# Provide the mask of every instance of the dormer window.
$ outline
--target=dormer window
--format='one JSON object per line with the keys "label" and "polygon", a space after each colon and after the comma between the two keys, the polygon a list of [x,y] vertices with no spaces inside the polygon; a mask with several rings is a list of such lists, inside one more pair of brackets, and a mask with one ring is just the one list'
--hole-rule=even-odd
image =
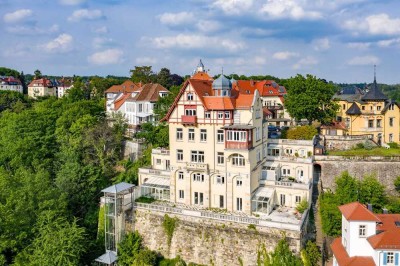
{"label": "dormer window", "polygon": [[188,93],[187,96],[187,100],[189,101],[193,101],[193,93]]}

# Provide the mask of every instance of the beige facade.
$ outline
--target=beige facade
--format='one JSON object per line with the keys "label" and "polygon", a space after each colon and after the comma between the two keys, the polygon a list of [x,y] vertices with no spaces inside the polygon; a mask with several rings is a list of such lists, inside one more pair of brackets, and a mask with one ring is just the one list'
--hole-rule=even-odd
{"label": "beige facade", "polygon": [[240,81],[232,83],[222,76],[214,81],[209,78],[196,79],[196,75],[184,84],[178,96],[166,117],[169,125],[170,150],[154,149],[152,155],[152,167],[139,169],[139,184],[142,188],[142,195],[163,199],[169,194],[169,201],[181,205],[207,209],[221,209],[231,212],[240,212],[248,214],[270,215],[274,208],[281,207],[295,208],[301,200],[310,198],[313,169],[312,165],[313,145],[312,141],[268,140],[267,123],[262,111],[263,106],[258,90],[243,90],[240,86]]}
{"label": "beige facade", "polygon": [[51,81],[45,78],[41,79],[33,80],[28,86],[28,96],[34,98],[46,96],[57,96],[56,89],[55,85],[54,87]]}

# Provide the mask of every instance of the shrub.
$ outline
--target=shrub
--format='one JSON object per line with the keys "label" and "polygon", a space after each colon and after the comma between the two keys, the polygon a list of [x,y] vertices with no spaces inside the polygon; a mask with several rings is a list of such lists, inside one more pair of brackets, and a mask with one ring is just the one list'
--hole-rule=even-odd
{"label": "shrub", "polygon": [[372,142],[366,141],[365,142],[363,146],[365,147],[363,148],[367,150],[371,150],[375,147],[370,143]]}
{"label": "shrub", "polygon": [[318,132],[316,128],[310,125],[305,125],[307,126],[300,126],[292,128],[289,129],[287,133],[287,138],[290,139],[305,140],[309,140],[313,139],[314,136],[318,134]]}
{"label": "shrub", "polygon": [[134,201],[136,202],[143,203],[147,203],[149,204],[155,201],[156,201],[156,199],[148,197],[142,196],[138,198]]}
{"label": "shrub", "polygon": [[393,149],[398,149],[399,147],[399,145],[395,142],[392,142],[388,143],[389,147]]}
{"label": "shrub", "polygon": [[177,218],[172,218],[165,214],[163,224],[164,232],[166,233],[167,237],[167,242],[169,247],[170,247],[174,231],[176,226]]}
{"label": "shrub", "polygon": [[308,201],[305,199],[304,199],[299,203],[297,204],[296,209],[299,213],[304,213],[305,209],[306,211],[308,207]]}
{"label": "shrub", "polygon": [[248,227],[248,229],[255,230],[256,231],[257,230],[254,224],[249,224]]}
{"label": "shrub", "polygon": [[364,149],[364,144],[362,143],[357,143],[355,146],[356,149]]}

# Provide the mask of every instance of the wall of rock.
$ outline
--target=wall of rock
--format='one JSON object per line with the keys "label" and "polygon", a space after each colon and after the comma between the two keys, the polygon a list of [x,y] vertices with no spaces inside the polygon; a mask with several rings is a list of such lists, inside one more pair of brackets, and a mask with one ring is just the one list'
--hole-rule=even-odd
{"label": "wall of rock", "polygon": [[350,175],[360,179],[367,175],[375,175],[380,182],[385,185],[387,192],[391,194],[395,192],[393,183],[396,177],[400,175],[400,157],[380,157],[376,156],[366,157],[356,157],[334,156],[315,156],[315,165],[317,169],[319,164],[321,167],[321,171],[320,178],[323,188],[329,188],[334,189],[334,183],[335,177],[340,175],[344,171],[348,171]]}
{"label": "wall of rock", "polygon": [[[180,255],[185,261],[190,262],[207,265],[257,265],[257,253],[259,247],[264,244],[267,250],[273,250],[278,241],[282,238],[282,231],[278,229],[255,226],[254,228],[249,228],[248,225],[222,221],[212,219],[171,214],[168,216],[177,218],[176,226],[172,238],[170,246],[168,246],[167,236],[164,230],[163,223],[165,214],[160,212],[137,209],[134,214],[133,221],[134,223],[133,230],[137,230],[143,238],[145,246],[160,253],[164,256],[170,258]],[[285,231],[286,237],[291,249],[298,253],[300,249],[301,236],[300,232],[290,231]]]}

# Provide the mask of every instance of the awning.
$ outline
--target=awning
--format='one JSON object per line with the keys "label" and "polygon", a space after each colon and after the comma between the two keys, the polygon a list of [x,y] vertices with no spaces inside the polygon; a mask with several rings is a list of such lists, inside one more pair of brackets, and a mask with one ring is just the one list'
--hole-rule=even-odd
{"label": "awning", "polygon": [[150,177],[149,179],[145,181],[146,182],[142,184],[141,187],[149,187],[162,188],[169,189],[170,187],[170,180],[166,178],[156,177]]}
{"label": "awning", "polygon": [[137,113],[136,116],[139,117],[147,117],[153,115],[150,113]]}
{"label": "awning", "polygon": [[252,200],[268,202],[271,198],[273,196],[274,190],[273,188],[261,187],[260,186],[254,194],[252,198]]}
{"label": "awning", "polygon": [[100,258],[95,259],[95,261],[109,265],[113,263],[117,260],[117,256],[116,252],[112,251],[106,251],[106,253],[99,257]]}

